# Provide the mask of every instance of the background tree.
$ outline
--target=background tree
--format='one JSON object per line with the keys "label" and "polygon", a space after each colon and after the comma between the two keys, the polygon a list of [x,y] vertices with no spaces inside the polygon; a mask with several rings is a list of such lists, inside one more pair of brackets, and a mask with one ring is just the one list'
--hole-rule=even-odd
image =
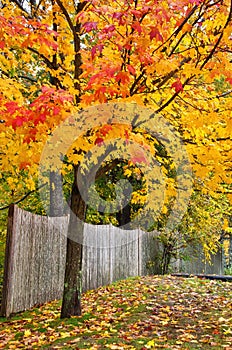
{"label": "background tree", "polygon": [[162,257],[160,261],[162,273],[167,274],[170,270],[170,265],[173,258],[176,259],[181,258],[185,260],[190,258],[186,252],[186,247],[191,247],[193,254],[199,254],[199,247],[203,247],[203,251],[205,256],[205,260],[209,262],[211,261],[211,255],[216,253],[224,247],[222,243],[225,236],[224,228],[227,226],[227,219],[225,219],[231,215],[231,207],[224,195],[217,196],[216,199],[205,192],[201,185],[196,183],[193,193],[190,200],[188,208],[179,226],[173,231],[168,233],[162,230],[158,238],[163,246]]}

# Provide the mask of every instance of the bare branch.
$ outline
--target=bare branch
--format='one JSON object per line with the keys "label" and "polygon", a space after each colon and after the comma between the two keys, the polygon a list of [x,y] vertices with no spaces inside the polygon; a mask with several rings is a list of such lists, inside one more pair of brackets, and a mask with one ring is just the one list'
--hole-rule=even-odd
{"label": "bare branch", "polygon": [[29,50],[34,53],[38,55],[40,58],[41,56],[41,58],[47,66],[48,68],[53,69],[54,69],[53,63],[45,56],[35,49],[30,47],[28,47],[28,51]]}
{"label": "bare branch", "polygon": [[23,75],[18,75],[19,78],[31,81],[32,83],[36,83],[37,81],[38,80],[34,78],[29,76]]}
{"label": "bare branch", "polygon": [[[179,95],[179,92],[180,91],[176,92],[171,96],[172,97],[168,99],[170,100],[168,100],[160,107],[154,112],[158,113],[160,112],[165,108]],[[184,87],[184,86],[188,84],[188,83],[193,77],[193,75],[191,76],[187,79],[186,80],[182,86]]]}
{"label": "bare branch", "polygon": [[42,185],[38,187],[34,190],[30,191],[21,198],[18,200],[14,202],[10,203],[10,204],[0,208],[0,211],[3,210],[7,209],[11,206],[9,205],[16,204],[17,204],[21,202],[27,198],[28,196],[42,188],[46,186],[48,184],[42,184]]}
{"label": "bare branch", "polygon": [[[61,0],[55,0],[60,8],[67,21],[70,28],[73,34],[74,44],[74,50],[75,54],[74,61],[74,84],[75,88],[79,93],[76,97],[76,103],[78,104],[80,101],[81,89],[79,81],[79,78],[82,73],[82,71],[81,67],[82,63],[80,51],[80,23],[77,21],[76,25],[74,25],[71,19],[67,10],[63,4]],[[78,3],[77,9],[77,13],[80,13],[84,8],[87,4],[87,2],[81,2],[83,3]]]}
{"label": "bare branch", "polygon": [[228,15],[227,20],[224,26],[222,31],[221,31],[220,35],[213,48],[200,67],[202,70],[207,63],[213,56],[223,37],[224,31],[227,27],[231,21],[232,17],[232,0],[231,0],[230,7],[230,11]]}
{"label": "bare branch", "polygon": [[27,9],[23,7],[22,3],[18,0],[12,0],[12,2],[16,4],[18,8],[26,14],[28,18],[32,19],[32,18],[31,14],[27,11]]}
{"label": "bare branch", "polygon": [[183,27],[188,21],[193,14],[194,14],[198,7],[198,5],[195,5],[179,26],[169,37],[164,43],[160,44],[157,48],[153,50],[153,54],[157,51],[167,43],[170,41],[172,43],[174,39],[179,33],[182,29]]}

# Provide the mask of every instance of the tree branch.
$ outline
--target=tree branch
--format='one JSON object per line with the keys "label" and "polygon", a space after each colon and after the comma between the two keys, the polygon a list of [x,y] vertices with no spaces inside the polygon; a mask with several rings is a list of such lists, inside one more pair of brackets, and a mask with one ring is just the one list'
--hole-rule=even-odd
{"label": "tree branch", "polygon": [[[177,92],[175,92],[172,97],[168,99],[170,100],[168,100],[160,107],[155,111],[155,113],[159,113],[160,112],[165,108],[179,95],[179,91]],[[194,77],[192,76],[191,76],[187,79],[186,80],[183,85],[183,87],[188,84],[188,82]]]}
{"label": "tree branch", "polygon": [[18,75],[19,78],[31,81],[31,82],[36,83],[37,81],[38,80],[34,78],[29,76],[22,75]]}
{"label": "tree branch", "polygon": [[136,86],[140,80],[144,75],[144,71],[142,70],[141,74],[137,77],[135,77],[134,81],[130,88],[130,95],[133,95],[135,92],[135,90],[134,90]]}
{"label": "tree branch", "polygon": [[44,63],[46,64],[48,68],[53,69],[54,69],[52,62],[45,56],[35,49],[30,47],[28,47],[28,51],[29,50],[34,53],[36,54],[43,59]]}
{"label": "tree branch", "polygon": [[154,54],[157,51],[168,42],[171,40],[171,44],[172,43],[174,39],[182,29],[183,27],[194,13],[198,7],[198,5],[195,5],[179,26],[169,37],[165,42],[161,44],[155,49],[154,49],[152,53]]}
{"label": "tree branch", "polygon": [[21,202],[27,198],[28,196],[42,188],[46,186],[48,184],[43,184],[34,190],[30,191],[21,198],[18,200],[14,202],[10,203],[10,204],[0,208],[0,211],[3,210],[7,209],[11,206],[9,205],[16,204],[17,204]]}
{"label": "tree branch", "polygon": [[20,1],[16,0],[12,0],[12,2],[16,4],[19,9],[25,13],[28,17],[28,18],[32,19],[33,18],[29,12],[23,7]]}
{"label": "tree branch", "polygon": [[213,48],[200,67],[202,70],[207,63],[213,56],[222,39],[224,32],[225,28],[226,29],[230,22],[232,18],[232,0],[231,0],[230,5],[230,11],[228,15],[227,20],[219,37]]}
{"label": "tree branch", "polygon": [[63,1],[57,0],[55,0],[60,8],[66,19],[70,28],[73,33],[74,38],[75,40],[77,35],[76,33],[75,26],[74,26],[70,17],[67,10],[66,9],[62,2]]}
{"label": "tree branch", "polygon": [[[82,73],[82,69],[81,68],[82,62],[80,52],[80,22],[79,24],[78,20],[76,25],[74,25],[71,19],[67,10],[63,4],[61,0],[55,0],[60,8],[67,21],[70,28],[73,34],[74,44],[74,50],[75,54],[74,61],[74,85],[75,89],[79,92],[79,95],[76,95],[76,103],[78,104],[80,101],[81,89],[80,85],[79,78]],[[81,12],[86,5],[88,3],[85,1],[86,2],[79,3],[77,7],[77,14]]]}

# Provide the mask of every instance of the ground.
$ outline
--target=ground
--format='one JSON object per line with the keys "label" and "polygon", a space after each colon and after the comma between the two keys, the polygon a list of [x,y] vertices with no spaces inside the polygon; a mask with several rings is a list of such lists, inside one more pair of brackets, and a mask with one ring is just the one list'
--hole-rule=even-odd
{"label": "ground", "polygon": [[83,315],[69,319],[59,320],[60,301],[56,301],[13,316],[9,320],[1,318],[0,335],[0,349],[7,349],[140,349],[144,350],[149,349],[231,349],[232,339],[232,284],[228,282],[212,281],[195,278],[183,278],[167,276],[145,276],[147,277],[130,278],[96,290],[87,292],[83,296]]}

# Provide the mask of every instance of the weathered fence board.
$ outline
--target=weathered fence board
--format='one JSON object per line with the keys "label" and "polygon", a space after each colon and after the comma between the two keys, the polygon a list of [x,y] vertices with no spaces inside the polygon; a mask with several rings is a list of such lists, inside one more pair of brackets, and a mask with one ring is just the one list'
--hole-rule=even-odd
{"label": "weathered fence board", "polygon": [[211,262],[206,261],[204,254],[200,245],[197,247],[187,247],[184,252],[188,259],[181,259],[173,260],[172,269],[173,267],[173,272],[182,272],[190,274],[215,274],[219,275],[223,274],[223,264],[222,251],[220,248],[217,253],[211,255]]}
{"label": "weathered fence board", "polygon": [[151,250],[151,248],[154,244],[153,234],[149,234],[145,233],[140,230],[121,230],[111,225],[93,225],[85,224],[84,229],[83,267],[83,290],[94,289],[99,286],[108,284],[119,279],[125,278],[129,276],[136,276],[149,273],[149,271],[146,267],[147,259],[152,259],[151,254],[156,253],[157,249]]}
{"label": "weathered fence board", "polygon": [[[68,217],[48,217],[36,215],[20,209],[16,206],[11,206],[9,212],[8,229],[7,238],[1,315],[8,316],[12,313],[25,310],[37,304],[41,304],[58,298],[62,297],[65,263],[67,229],[68,231]],[[83,269],[82,273],[83,281],[83,291],[96,288],[100,286],[109,284],[119,279],[151,273],[159,274],[159,261],[161,250],[159,243],[154,237],[154,233],[146,233],[140,230],[122,230],[111,225],[96,225],[84,224]],[[220,255],[215,266],[209,270],[209,266],[199,264],[199,257],[195,262],[189,263],[177,260],[173,266],[175,272],[203,273],[217,273],[221,268]],[[155,262],[151,268],[146,265],[149,261]]]}

